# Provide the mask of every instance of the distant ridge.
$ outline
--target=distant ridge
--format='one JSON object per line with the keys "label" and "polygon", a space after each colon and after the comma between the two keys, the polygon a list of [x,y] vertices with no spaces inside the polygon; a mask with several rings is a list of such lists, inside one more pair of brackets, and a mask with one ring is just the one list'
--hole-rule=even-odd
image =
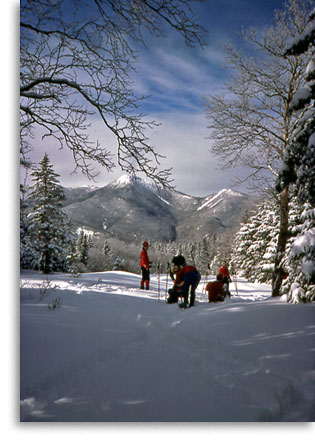
{"label": "distant ridge", "polygon": [[100,232],[109,237],[114,237],[129,242],[135,242],[145,238],[156,241],[176,241],[183,242],[199,240],[206,236],[210,237],[215,234],[220,234],[235,228],[239,225],[243,211],[254,204],[254,197],[228,189],[223,189],[216,193],[203,197],[195,197],[173,190],[164,189],[140,178],[124,175],[101,188],[94,189],[82,188],[65,188],[66,200],[64,204],[64,210],[76,227],[85,227],[96,232]]}

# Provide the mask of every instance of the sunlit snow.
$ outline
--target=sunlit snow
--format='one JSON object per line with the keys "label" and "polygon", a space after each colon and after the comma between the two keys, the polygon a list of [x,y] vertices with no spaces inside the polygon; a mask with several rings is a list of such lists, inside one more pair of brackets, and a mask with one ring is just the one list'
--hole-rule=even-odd
{"label": "sunlit snow", "polygon": [[[166,288],[171,286],[170,279],[163,275],[152,275],[150,291],[140,291],[140,275],[120,271],[84,274],[78,277],[62,274],[45,276],[33,271],[23,271],[21,275],[20,335],[21,421],[65,421],[69,422],[114,421],[157,422],[172,421],[205,422],[228,421],[314,421],[315,399],[315,343],[314,304],[293,305],[270,297],[270,286],[250,283],[241,278],[229,285],[233,296],[223,303],[209,304],[204,291],[205,279],[198,286],[196,306],[183,311],[175,304],[170,305],[165,302]],[[57,297],[61,298],[60,307],[52,308]]]}

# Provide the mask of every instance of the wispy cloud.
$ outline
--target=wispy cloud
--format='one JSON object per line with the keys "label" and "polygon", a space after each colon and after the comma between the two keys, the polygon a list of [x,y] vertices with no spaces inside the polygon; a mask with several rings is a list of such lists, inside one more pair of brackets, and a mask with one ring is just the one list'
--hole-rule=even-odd
{"label": "wispy cloud", "polygon": [[207,48],[204,52],[199,48],[188,48],[183,45],[175,44],[178,42],[171,39],[160,45],[153,43],[151,47],[141,52],[137,65],[137,71],[133,78],[135,91],[139,94],[150,96],[142,104],[143,109],[148,112],[162,113],[166,111],[174,111],[189,110],[194,113],[199,113],[201,108],[202,99],[209,93],[219,89],[224,78],[224,73],[222,67],[224,56],[218,48]]}

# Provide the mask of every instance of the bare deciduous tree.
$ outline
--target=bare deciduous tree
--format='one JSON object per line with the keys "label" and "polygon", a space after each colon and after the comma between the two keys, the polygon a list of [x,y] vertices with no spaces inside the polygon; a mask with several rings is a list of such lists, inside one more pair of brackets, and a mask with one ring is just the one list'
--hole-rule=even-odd
{"label": "bare deciduous tree", "polygon": [[[254,28],[243,31],[243,36],[257,52],[249,56],[230,47],[226,47],[228,65],[232,72],[232,77],[221,95],[207,97],[205,106],[210,130],[210,137],[213,142],[212,151],[221,158],[223,167],[230,167],[240,164],[247,166],[253,170],[249,177],[260,186],[273,185],[282,165],[286,148],[301,115],[293,116],[289,109],[293,96],[304,80],[303,76],[309,57],[308,53],[302,57],[285,57],[285,51],[289,42],[298,33],[304,32],[308,25],[308,16],[312,3],[308,0],[288,0],[283,11],[276,11],[274,24],[267,27],[260,33]],[[280,265],[285,249],[288,231],[288,185],[282,189],[279,200],[280,215],[281,219],[273,285],[273,296],[277,296],[281,285],[283,270]]]}
{"label": "bare deciduous tree", "polygon": [[144,44],[144,31],[162,37],[165,24],[177,30],[184,38],[188,45],[204,44],[205,30],[197,24],[190,6],[191,0],[171,0],[167,1],[153,0],[92,0],[87,2],[80,0],[21,0],[21,89],[21,148],[22,160],[26,163],[31,138],[36,130],[40,129],[43,137],[54,137],[62,148],[66,146],[72,151],[76,167],[89,177],[94,175],[92,164],[96,161],[110,171],[115,166],[111,143],[105,147],[89,136],[89,127],[97,117],[102,121],[105,134],[109,140],[114,137],[117,151],[118,163],[123,170],[129,173],[143,172],[157,183],[170,185],[170,169],[159,171],[159,161],[161,157],[148,142],[146,131],[157,124],[153,121],[146,121],[141,113],[137,113],[140,97],[135,96],[131,86],[130,73],[134,68],[137,54],[132,45],[133,40]]}

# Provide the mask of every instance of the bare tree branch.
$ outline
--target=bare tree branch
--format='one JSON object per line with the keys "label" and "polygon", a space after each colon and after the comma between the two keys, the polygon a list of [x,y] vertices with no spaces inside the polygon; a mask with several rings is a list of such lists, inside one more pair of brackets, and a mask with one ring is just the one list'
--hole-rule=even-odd
{"label": "bare tree branch", "polygon": [[[37,126],[44,130],[44,137],[50,136],[57,140],[61,148],[66,147],[72,151],[76,167],[91,178],[95,175],[92,166],[95,161],[110,171],[115,167],[112,152],[117,151],[117,162],[123,170],[133,174],[141,171],[158,184],[170,186],[171,169],[160,170],[160,161],[163,157],[148,143],[147,132],[158,124],[154,121],[146,121],[145,116],[137,112],[142,97],[135,96],[129,75],[134,70],[137,54],[132,45],[132,39],[144,44],[143,30],[149,31],[158,36],[163,36],[164,24],[177,30],[189,45],[204,44],[205,30],[196,23],[190,4],[193,0],[116,0],[92,0],[88,2],[81,0],[21,0],[21,107],[21,154],[25,156]],[[97,119],[101,119],[104,129],[104,136],[108,145],[104,146],[97,140],[92,140],[88,131]]]}
{"label": "bare tree branch", "polygon": [[208,121],[209,137],[212,141],[212,151],[219,157],[224,168],[239,165],[245,165],[256,171],[248,177],[254,176],[257,180],[260,173],[263,181],[269,180],[273,184],[278,171],[282,164],[285,148],[295,129],[299,116],[292,117],[289,107],[295,92],[304,81],[303,74],[310,56],[289,58],[283,55],[288,42],[295,34],[296,29],[305,30],[309,26],[307,20],[308,1],[291,0],[289,10],[282,12],[276,12],[275,25],[266,27],[260,34],[254,27],[242,31],[242,35],[252,46],[255,51],[251,57],[232,47],[226,46],[226,64],[232,72],[232,81],[226,84],[223,91],[220,95],[211,95],[205,99],[205,110]]}

